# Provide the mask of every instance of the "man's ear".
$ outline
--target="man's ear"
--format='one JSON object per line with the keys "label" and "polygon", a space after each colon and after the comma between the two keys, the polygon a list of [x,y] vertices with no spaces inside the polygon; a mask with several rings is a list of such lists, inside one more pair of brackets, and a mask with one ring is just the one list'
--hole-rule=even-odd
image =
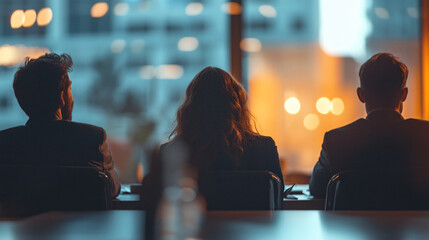
{"label": "man's ear", "polygon": [[60,96],[60,98],[59,105],[60,103],[59,107],[61,108],[65,106],[65,96],[63,95],[65,95],[64,91],[61,91]]}
{"label": "man's ear", "polygon": [[362,103],[365,103],[366,102],[366,98],[365,98],[363,90],[359,87],[358,89],[357,87],[357,95],[359,99]]}
{"label": "man's ear", "polygon": [[404,102],[406,100],[408,93],[408,88],[406,87],[402,89],[401,90],[401,102]]}

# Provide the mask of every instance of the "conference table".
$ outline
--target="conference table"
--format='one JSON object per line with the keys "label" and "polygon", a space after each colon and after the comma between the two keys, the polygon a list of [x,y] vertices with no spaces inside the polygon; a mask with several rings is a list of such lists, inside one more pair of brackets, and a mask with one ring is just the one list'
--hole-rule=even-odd
{"label": "conference table", "polygon": [[[429,239],[429,211],[370,211],[330,211],[310,210],[308,211],[210,211],[205,214],[198,233],[190,237],[196,239],[247,239],[334,239]],[[111,210],[109,211],[70,212],[50,212],[15,221],[0,221],[0,239],[9,240],[43,239],[90,240],[94,239],[113,240],[144,239],[145,212],[140,210]],[[170,237],[175,234],[170,233]]]}
{"label": "conference table", "polygon": [[[324,210],[325,199],[318,199],[311,196],[308,189],[308,184],[299,184],[294,186],[288,197],[283,199],[283,210]],[[139,202],[140,198],[141,185],[137,184],[123,184],[121,188],[121,194],[117,198],[112,200],[112,208],[116,210],[133,210],[142,209],[141,203]],[[285,188],[286,189],[292,186],[290,185],[286,185]]]}

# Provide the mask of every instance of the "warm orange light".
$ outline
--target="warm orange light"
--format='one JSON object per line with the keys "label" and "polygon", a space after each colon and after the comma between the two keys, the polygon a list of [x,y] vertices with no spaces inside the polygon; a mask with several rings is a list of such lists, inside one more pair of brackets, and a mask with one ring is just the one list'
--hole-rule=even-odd
{"label": "warm orange light", "polygon": [[141,183],[143,181],[144,175],[144,167],[142,163],[140,161],[137,166],[137,170],[136,174],[138,182]]}
{"label": "warm orange light", "polygon": [[46,53],[49,53],[49,49],[42,48],[36,47],[28,47],[20,45],[4,45],[0,46],[0,66],[14,66],[19,64],[22,63],[25,58],[25,57],[36,58]]}
{"label": "warm orange light", "polygon": [[298,99],[294,97],[290,97],[285,101],[284,106],[285,109],[288,113],[293,115],[298,113],[300,110],[300,103]]}
{"label": "warm orange light", "polygon": [[93,5],[91,9],[91,16],[94,18],[100,18],[107,14],[107,13],[109,9],[109,5],[105,2],[98,2]]}
{"label": "warm orange light", "polygon": [[19,9],[19,10],[14,11],[12,15],[11,14],[10,22],[11,26],[13,29],[17,29],[21,27],[24,24],[25,20],[25,16],[24,11]]}
{"label": "warm orange light", "polygon": [[318,100],[316,103],[316,108],[318,112],[322,114],[326,114],[329,113],[330,109],[330,100],[328,98],[324,97],[323,97],[319,99]]}
{"label": "warm orange light", "polygon": [[23,24],[23,27],[29,27],[33,26],[36,20],[37,15],[35,10],[31,9],[24,11],[25,19],[25,20]]}
{"label": "warm orange light", "polygon": [[37,17],[37,22],[38,26],[44,26],[48,25],[51,21],[53,17],[53,13],[51,9],[49,8],[44,8],[40,10]]}
{"label": "warm orange light", "polygon": [[237,15],[241,14],[242,10],[242,6],[238,3],[234,2],[228,2],[230,3],[225,3],[222,7],[224,12],[225,12],[231,15]]}
{"label": "warm orange light", "polygon": [[306,115],[303,122],[304,123],[304,127],[309,130],[313,130],[317,128],[319,125],[319,117],[315,114],[311,113],[307,115]]}
{"label": "warm orange light", "polygon": [[330,107],[330,111],[335,115],[340,115],[344,110],[344,105],[343,101],[339,98],[334,98],[331,102]]}

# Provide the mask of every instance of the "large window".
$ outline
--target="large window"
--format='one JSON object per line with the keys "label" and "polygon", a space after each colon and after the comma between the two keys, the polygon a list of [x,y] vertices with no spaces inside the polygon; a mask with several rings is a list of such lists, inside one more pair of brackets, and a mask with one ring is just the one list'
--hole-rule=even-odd
{"label": "large window", "polygon": [[[421,117],[420,15],[419,0],[235,0],[231,3],[227,0],[0,0],[0,130],[24,123],[27,119],[15,100],[12,88],[13,74],[25,56],[37,57],[45,52],[70,53],[75,63],[71,76],[75,105],[72,120],[102,126],[108,131],[110,145],[123,183],[135,182],[147,169],[147,155],[154,146],[168,139],[178,106],[183,99],[186,87],[196,73],[206,66],[215,66],[231,71],[242,80],[249,94],[249,103],[260,133],[275,138],[285,174],[296,172],[309,174],[318,157],[324,132],[351,122],[365,115],[364,107],[357,99],[355,92],[358,85],[358,71],[361,64],[373,54],[384,51],[391,52],[407,64],[410,70],[408,84],[410,93],[405,106],[405,117]],[[243,52],[243,71],[240,70],[236,54],[239,47]],[[241,31],[244,39],[237,41]]]}
{"label": "large window", "polygon": [[241,46],[246,53],[243,59],[244,72],[247,77],[251,110],[255,117],[260,132],[273,137],[277,143],[285,174],[298,171],[309,174],[318,158],[324,133],[331,129],[340,127],[366,115],[363,104],[356,97],[356,89],[359,85],[358,71],[361,64],[372,55],[379,52],[391,52],[407,65],[410,71],[408,80],[409,96],[405,104],[404,117],[421,117],[420,106],[421,101],[420,90],[420,12],[418,0],[318,0],[276,0],[266,1],[250,0],[244,2],[244,39]]}

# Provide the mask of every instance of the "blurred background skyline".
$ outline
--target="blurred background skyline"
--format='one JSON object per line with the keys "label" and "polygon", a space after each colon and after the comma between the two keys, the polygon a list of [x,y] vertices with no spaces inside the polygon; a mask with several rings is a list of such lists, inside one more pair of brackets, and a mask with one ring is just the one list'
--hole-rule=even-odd
{"label": "blurred background skyline", "polygon": [[[365,116],[364,106],[357,99],[355,92],[359,84],[358,69],[364,61],[377,52],[391,52],[409,67],[408,85],[410,93],[405,105],[404,116],[420,118],[422,101],[421,90],[420,8],[417,0],[243,0],[242,5],[224,0],[114,0],[106,1],[84,0],[0,0],[0,130],[25,123],[27,119],[15,99],[12,87],[13,75],[25,56],[36,57],[46,52],[69,53],[75,62],[70,78],[75,102],[72,120],[97,125],[106,129],[114,158],[123,183],[136,182],[147,169],[147,156],[152,148],[167,140],[172,129],[177,109],[184,99],[185,89],[196,73],[207,66],[215,66],[230,71],[230,52],[236,48],[242,49],[242,83],[248,92],[250,108],[260,134],[272,136],[276,142],[285,175],[293,172],[310,173],[318,157],[324,132]],[[231,15],[242,16],[242,39],[239,46],[230,46]]]}

